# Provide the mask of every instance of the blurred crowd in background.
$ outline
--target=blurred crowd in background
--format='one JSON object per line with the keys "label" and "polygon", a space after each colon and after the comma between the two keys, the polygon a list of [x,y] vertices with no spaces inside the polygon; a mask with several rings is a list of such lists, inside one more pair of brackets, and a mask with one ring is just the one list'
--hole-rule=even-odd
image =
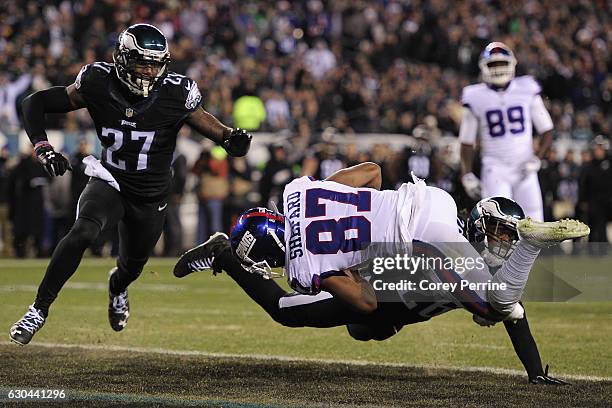
{"label": "blurred crowd in background", "polygon": [[[472,0],[457,2],[437,0],[373,1],[215,1],[4,1],[0,6],[0,130],[7,136],[21,131],[19,101],[29,93],[52,86],[71,84],[83,64],[110,60],[117,34],[134,22],[148,22],[160,28],[170,41],[171,69],[195,79],[204,95],[204,108],[226,123],[253,131],[278,132],[280,138],[269,146],[269,159],[255,165],[243,159],[229,159],[220,148],[205,146],[198,160],[192,163],[179,153],[175,161],[174,212],[170,212],[163,255],[174,255],[193,242],[182,242],[180,206],[185,194],[198,197],[198,225],[195,240],[200,242],[212,231],[228,229],[234,216],[248,206],[277,202],[285,182],[305,173],[321,179],[344,166],[370,159],[383,165],[385,189],[407,181],[411,171],[453,194],[464,208],[471,205],[460,188],[456,150],[450,140],[457,136],[462,107],[458,100],[463,87],[478,80],[477,57],[489,40],[503,41],[514,49],[518,63],[517,74],[532,74],[540,83],[555,126],[555,142],[566,147],[549,151],[540,174],[547,219],[576,215],[591,224],[593,241],[606,241],[605,225],[612,215],[612,181],[609,154],[610,127],[612,123],[611,14],[606,0],[561,2],[552,0],[507,2]],[[78,195],[88,178],[79,173],[80,160],[94,149],[84,140],[71,152],[75,172],[50,183],[29,153],[19,157],[14,148],[4,146],[0,155],[0,222],[4,254],[45,256],[73,221]],[[48,115],[48,125],[76,138],[93,125],[87,112],[83,110],[64,115]],[[398,133],[412,136],[404,149],[392,150],[383,141],[365,146],[359,141],[362,133]],[[186,128],[180,136],[200,140]],[[104,242],[91,251],[99,254]],[[594,215],[592,202],[600,204]],[[104,239],[114,241],[112,232]],[[25,250],[30,240],[34,249]]]}

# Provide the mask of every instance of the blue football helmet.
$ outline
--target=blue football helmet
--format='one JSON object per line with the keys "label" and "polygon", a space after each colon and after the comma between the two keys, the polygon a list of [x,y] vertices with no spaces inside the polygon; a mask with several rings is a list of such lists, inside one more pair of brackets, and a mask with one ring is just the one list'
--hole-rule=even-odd
{"label": "blue football helmet", "polygon": [[284,276],[284,270],[280,273],[273,271],[273,268],[283,267],[285,263],[285,238],[284,233],[285,225],[284,216],[277,212],[261,207],[246,210],[239,218],[236,225],[231,232],[230,239],[232,250],[248,272],[260,274],[267,279]]}

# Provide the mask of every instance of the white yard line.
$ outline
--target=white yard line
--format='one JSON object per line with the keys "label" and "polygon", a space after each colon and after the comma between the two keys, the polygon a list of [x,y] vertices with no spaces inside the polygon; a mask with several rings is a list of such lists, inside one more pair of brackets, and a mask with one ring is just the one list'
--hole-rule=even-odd
{"label": "white yard line", "polygon": [[[395,363],[360,360],[352,360],[308,358],[278,355],[252,354],[224,353],[189,350],[177,350],[162,348],[154,348],[108,345],[99,345],[52,343],[34,343],[26,347],[33,347],[79,349],[101,351],[111,351],[159,354],[177,356],[192,356],[216,358],[234,358],[260,360],[269,360],[285,362],[302,362],[326,364],[340,364],[356,366],[377,366],[401,368],[408,368],[431,369],[452,370],[462,372],[481,372],[514,376],[525,376],[524,371],[509,369],[490,367],[463,366],[427,365],[404,363]],[[608,377],[555,373],[555,375],[565,379],[574,380],[601,381],[612,381],[612,377]],[[0,345],[9,345],[9,342],[0,342]]]}

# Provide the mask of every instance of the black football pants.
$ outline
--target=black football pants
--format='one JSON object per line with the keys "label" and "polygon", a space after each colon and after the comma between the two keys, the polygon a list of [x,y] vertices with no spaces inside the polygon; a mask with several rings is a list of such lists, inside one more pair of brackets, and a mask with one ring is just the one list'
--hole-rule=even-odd
{"label": "black football pants", "polygon": [[225,271],[245,292],[253,300],[269,314],[276,322],[288,327],[307,327],[326,328],[346,325],[350,335],[357,340],[384,340],[397,333],[404,325],[397,320],[405,308],[400,302],[386,303],[379,303],[378,308],[374,313],[368,315],[357,312],[341,301],[326,293],[315,296],[301,295],[286,292],[273,280],[246,271],[232,253],[229,247],[215,258],[215,263]]}
{"label": "black football pants", "polygon": [[127,286],[138,278],[160,236],[163,227],[167,201],[165,198],[158,201],[144,203],[129,199],[105,182],[96,178],[92,178],[81,194],[77,208],[77,219],[68,233],[60,242],[54,251],[44,277],[38,289],[35,306],[47,315],[50,306],[67,280],[74,274],[80,263],[85,250],[92,245],[101,232],[118,224],[119,242],[119,255],[117,261],[118,272],[114,274],[110,283],[112,292],[117,294],[126,290]]}

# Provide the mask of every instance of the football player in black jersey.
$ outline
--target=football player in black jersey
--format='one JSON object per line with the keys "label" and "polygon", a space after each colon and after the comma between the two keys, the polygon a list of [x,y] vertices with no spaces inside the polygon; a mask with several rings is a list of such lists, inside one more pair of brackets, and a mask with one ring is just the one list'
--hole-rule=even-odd
{"label": "football player in black jersey", "polygon": [[72,228],[55,249],[34,302],[23,317],[10,328],[10,339],[24,346],[44,324],[52,303],[65,283],[75,272],[85,251],[103,230],[119,225],[120,247],[116,267],[110,271],[108,316],[112,330],[119,331],[125,327],[129,316],[128,285],[138,278],[162,231],[168,200],[171,176],[171,164],[178,131],[184,123],[225,148],[231,156],[244,156],[249,149],[252,136],[243,130],[228,127],[204,110],[201,104],[202,98],[196,82],[182,75],[167,70],[170,55],[166,38],[156,27],[146,24],[135,24],[120,33],[113,57],[114,63],[96,62],[82,67],[73,85],[66,87],[57,86],[31,94],[23,102],[24,126],[40,161],[51,177],[60,176],[70,169],[69,161],[49,144],[45,131],[44,118],[46,113],[64,113],[87,107],[103,148],[100,160],[91,157],[84,160],[87,166],[86,174],[93,176],[79,198],[77,219]]}
{"label": "football player in black jersey", "polygon": [[[183,277],[190,273],[212,270],[214,274],[224,271],[256,302],[277,322],[288,327],[307,327],[326,328],[346,325],[349,333],[354,339],[362,341],[385,340],[397,334],[404,326],[429,320],[459,307],[456,303],[426,297],[406,303],[398,296],[396,300],[387,299],[378,302],[378,307],[372,314],[364,314],[352,308],[327,292],[322,292],[315,296],[288,293],[271,279],[265,279],[260,275],[248,272],[234,255],[227,236],[217,232],[208,241],[185,253],[179,260],[174,269],[175,276]],[[500,197],[494,197],[479,201],[470,214],[458,219],[458,227],[474,246],[483,251],[486,262],[499,266],[511,252],[518,238],[515,222],[525,217],[521,207],[513,201]],[[517,355],[525,368],[529,381],[534,384],[563,385],[568,383],[548,375],[548,366],[543,368],[538,349],[530,330],[526,314],[521,319],[503,322]],[[473,320],[484,327],[496,324],[475,314]],[[262,213],[246,215],[253,220]]]}

